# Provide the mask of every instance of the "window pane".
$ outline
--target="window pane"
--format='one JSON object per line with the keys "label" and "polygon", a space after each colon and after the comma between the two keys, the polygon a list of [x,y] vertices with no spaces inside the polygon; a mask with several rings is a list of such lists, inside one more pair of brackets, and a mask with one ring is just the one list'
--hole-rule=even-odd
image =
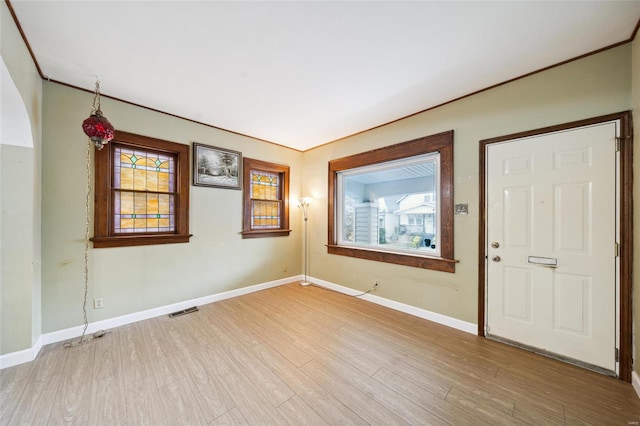
{"label": "window pane", "polygon": [[251,177],[251,226],[252,229],[279,229],[281,226],[281,200],[279,200],[280,188],[280,174],[256,170],[251,170]]}
{"label": "window pane", "polygon": [[338,172],[339,244],[346,245],[368,247],[392,251],[421,253],[439,256],[438,235],[439,210],[438,199],[439,154],[429,154],[420,156]]}
{"label": "window pane", "polygon": [[116,147],[114,159],[114,188],[143,191],[174,192],[175,170],[175,163],[173,157],[165,155],[122,147]]}
{"label": "window pane", "polygon": [[278,200],[280,191],[279,190],[279,174],[260,171],[251,171],[251,199],[274,200]]}
{"label": "window pane", "polygon": [[279,201],[274,201],[252,200],[252,208],[251,225],[252,229],[275,229],[280,228],[281,204]]}
{"label": "window pane", "polygon": [[171,232],[175,230],[175,219],[173,206],[175,202],[174,195],[147,193],[138,193],[122,191],[114,191],[114,229],[115,233],[151,232]]}
{"label": "window pane", "polygon": [[138,149],[116,146],[114,160],[114,233],[137,233],[170,232],[175,231],[175,224],[174,209],[175,197],[172,193],[175,188],[175,162],[172,156],[165,155]]}

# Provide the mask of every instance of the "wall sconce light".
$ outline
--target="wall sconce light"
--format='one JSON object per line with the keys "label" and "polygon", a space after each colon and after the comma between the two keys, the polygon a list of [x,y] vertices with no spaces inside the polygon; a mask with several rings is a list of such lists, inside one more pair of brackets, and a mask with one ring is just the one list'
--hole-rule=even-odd
{"label": "wall sconce light", "polygon": [[308,230],[307,226],[308,218],[309,207],[313,199],[310,197],[303,197],[298,199],[298,207],[302,210],[303,214],[304,222],[304,280],[299,284],[305,286],[312,284],[307,280],[308,255]]}
{"label": "wall sconce light", "polygon": [[104,117],[100,108],[100,87],[99,80],[97,80],[95,86],[95,93],[93,101],[93,106],[90,117],[84,120],[82,124],[82,128],[85,133],[94,143],[97,149],[100,150],[110,141],[114,138],[114,128],[108,120]]}

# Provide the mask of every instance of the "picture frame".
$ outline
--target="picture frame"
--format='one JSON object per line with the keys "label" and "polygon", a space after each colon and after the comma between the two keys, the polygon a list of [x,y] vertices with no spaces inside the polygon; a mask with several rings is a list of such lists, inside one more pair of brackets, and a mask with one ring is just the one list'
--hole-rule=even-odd
{"label": "picture frame", "polygon": [[193,145],[193,185],[220,188],[240,190],[242,187],[242,152],[216,147],[194,142]]}

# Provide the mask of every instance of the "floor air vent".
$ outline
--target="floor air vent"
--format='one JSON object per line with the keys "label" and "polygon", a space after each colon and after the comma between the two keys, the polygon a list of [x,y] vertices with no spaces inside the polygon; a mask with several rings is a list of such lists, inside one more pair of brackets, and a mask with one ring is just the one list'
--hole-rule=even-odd
{"label": "floor air vent", "polygon": [[174,312],[169,314],[169,317],[172,318],[195,312],[197,312],[199,309],[195,306],[183,310]]}

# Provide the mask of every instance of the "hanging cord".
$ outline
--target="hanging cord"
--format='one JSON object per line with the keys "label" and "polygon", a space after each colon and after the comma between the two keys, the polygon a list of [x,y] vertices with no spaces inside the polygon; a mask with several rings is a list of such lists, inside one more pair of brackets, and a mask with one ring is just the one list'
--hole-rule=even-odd
{"label": "hanging cord", "polygon": [[355,294],[349,294],[345,293],[326,287],[312,283],[310,283],[311,286],[326,290],[332,291],[339,294],[350,297],[355,297],[357,298],[365,295],[370,293],[376,289],[378,285],[378,283],[374,284],[371,288],[363,292]]}
{"label": "hanging cord", "polygon": [[370,293],[371,292],[377,287],[377,284],[374,285],[374,286],[367,290],[358,294],[350,295],[348,296],[355,297],[360,297]]}
{"label": "hanging cord", "polygon": [[91,112],[91,114],[93,114],[97,111],[101,111],[100,96],[100,83],[98,79],[97,78],[95,85],[95,89],[93,103],[93,108]]}
{"label": "hanging cord", "polygon": [[[94,144],[88,139],[86,155],[86,188],[85,211],[85,228],[84,251],[84,285],[83,314],[84,326],[81,338],[66,342],[62,345],[66,348],[78,346],[88,342],[96,338],[102,337],[108,333],[101,329],[91,336],[85,337],[88,326],[87,305],[89,273],[89,243],[90,221],[91,183],[90,173],[91,169],[91,148]],[[100,83],[96,83],[97,91]],[[94,97],[94,107],[96,101]],[[98,109],[99,107],[99,99],[98,101]]]}

